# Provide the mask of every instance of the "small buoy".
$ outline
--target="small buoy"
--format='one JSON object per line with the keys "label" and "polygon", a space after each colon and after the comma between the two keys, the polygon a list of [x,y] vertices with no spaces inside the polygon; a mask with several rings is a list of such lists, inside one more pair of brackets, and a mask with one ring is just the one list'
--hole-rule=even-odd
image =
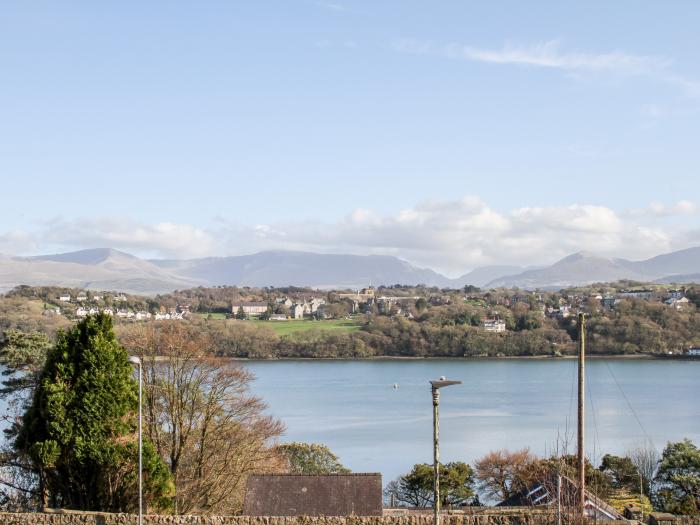
{"label": "small buoy", "polygon": [[393,389],[398,389],[399,387],[398,383],[394,383],[393,385]]}

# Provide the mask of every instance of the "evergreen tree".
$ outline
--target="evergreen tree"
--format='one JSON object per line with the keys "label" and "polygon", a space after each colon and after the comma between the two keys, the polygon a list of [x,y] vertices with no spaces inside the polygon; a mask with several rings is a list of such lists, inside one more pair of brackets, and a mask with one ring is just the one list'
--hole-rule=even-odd
{"label": "evergreen tree", "polygon": [[[56,345],[49,352],[30,406],[25,414],[15,444],[16,450],[34,465],[38,474],[42,504],[80,510],[107,511],[136,511],[138,498],[137,386],[126,350],[119,345],[114,334],[110,315],[99,314],[87,317],[67,332],[60,332]],[[144,499],[158,507],[167,507],[172,490],[172,482],[167,468],[148,440],[143,441]]]}
{"label": "evergreen tree", "polygon": [[656,506],[668,512],[679,514],[700,514],[700,450],[689,439],[683,441],[674,443],[668,443],[662,454],[655,480],[656,484]]}

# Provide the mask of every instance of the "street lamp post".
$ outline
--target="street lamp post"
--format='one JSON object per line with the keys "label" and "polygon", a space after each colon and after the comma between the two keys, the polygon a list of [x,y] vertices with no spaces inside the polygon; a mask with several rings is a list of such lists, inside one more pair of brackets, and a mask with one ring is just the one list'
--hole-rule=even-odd
{"label": "street lamp post", "polygon": [[129,362],[138,366],[138,382],[139,386],[138,391],[138,407],[139,411],[138,416],[138,475],[139,494],[138,515],[138,524],[142,525],[142,520],[143,506],[142,504],[143,494],[142,458],[142,363],[140,358],[136,356],[129,356]]}
{"label": "street lamp post", "polygon": [[433,464],[434,476],[434,525],[439,525],[440,500],[439,493],[439,402],[440,394],[439,389],[445,387],[462,383],[457,381],[446,380],[444,376],[437,380],[430,381],[433,404],[433,454],[434,460]]}

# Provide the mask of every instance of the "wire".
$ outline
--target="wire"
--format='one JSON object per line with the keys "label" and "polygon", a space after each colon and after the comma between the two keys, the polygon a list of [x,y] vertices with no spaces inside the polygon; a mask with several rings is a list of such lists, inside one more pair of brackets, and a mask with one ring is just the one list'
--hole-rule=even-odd
{"label": "wire", "polygon": [[596,412],[591,385],[591,383],[589,380],[589,373],[588,368],[585,373],[586,375],[586,389],[590,403],[591,407],[591,411],[594,429],[593,458],[592,464],[596,459],[596,444],[600,447],[600,442],[598,428]]}
{"label": "wire", "polygon": [[654,446],[653,441],[643,425],[628,397],[625,393],[621,385],[614,374],[608,362],[604,362],[607,368],[616,385],[626,402],[632,414],[640,428],[642,432],[650,444]]}

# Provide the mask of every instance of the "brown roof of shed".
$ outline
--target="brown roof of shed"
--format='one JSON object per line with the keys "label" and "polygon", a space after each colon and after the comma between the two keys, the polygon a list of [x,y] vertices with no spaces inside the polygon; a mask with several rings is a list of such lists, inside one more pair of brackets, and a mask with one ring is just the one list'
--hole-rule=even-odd
{"label": "brown roof of shed", "polygon": [[261,516],[341,516],[354,515],[363,516],[382,515],[382,482],[380,473],[362,474],[300,475],[289,474],[283,475],[252,475],[248,477],[243,511],[244,515]]}

